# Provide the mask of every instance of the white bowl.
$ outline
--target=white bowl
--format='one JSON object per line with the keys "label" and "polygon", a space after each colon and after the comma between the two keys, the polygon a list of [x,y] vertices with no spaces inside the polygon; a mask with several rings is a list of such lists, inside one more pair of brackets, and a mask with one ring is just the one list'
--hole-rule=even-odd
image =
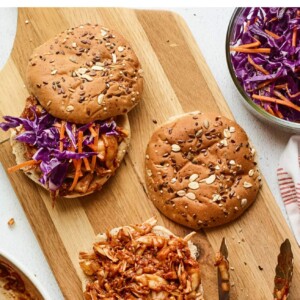
{"label": "white bowl", "polygon": [[[25,285],[25,289],[29,292],[34,300],[51,300],[48,294],[35,277],[27,272],[25,267],[9,255],[1,250],[0,251],[0,264],[3,263],[7,265],[20,276]],[[18,299],[13,291],[7,291],[2,287],[1,276],[0,278],[0,299],[3,300]]]}

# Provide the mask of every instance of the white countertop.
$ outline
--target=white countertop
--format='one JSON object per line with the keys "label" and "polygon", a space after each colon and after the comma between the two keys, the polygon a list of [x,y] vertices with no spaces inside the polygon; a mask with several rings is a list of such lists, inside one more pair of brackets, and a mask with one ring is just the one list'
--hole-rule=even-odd
{"label": "white countertop", "polygon": [[[225,56],[225,38],[227,26],[234,8],[171,8],[176,12],[183,16],[190,28],[233,114],[237,121],[251,136],[252,141],[259,155],[259,162],[260,168],[266,179],[273,194],[284,214],[284,209],[280,198],[276,175],[277,162],[291,134],[280,131],[276,128],[267,125],[258,120],[248,112],[238,99],[240,96],[229,76]],[[1,201],[0,212],[0,235],[1,241],[0,250],[7,252],[28,267],[28,272],[34,274],[47,291],[52,299],[59,300],[63,298],[57,284],[27,220],[23,210],[17,198],[1,165],[0,166],[0,197]],[[17,16],[17,8],[0,8],[0,69],[4,65],[11,51],[16,30]],[[15,225],[11,228],[6,224],[12,216],[15,220]]]}

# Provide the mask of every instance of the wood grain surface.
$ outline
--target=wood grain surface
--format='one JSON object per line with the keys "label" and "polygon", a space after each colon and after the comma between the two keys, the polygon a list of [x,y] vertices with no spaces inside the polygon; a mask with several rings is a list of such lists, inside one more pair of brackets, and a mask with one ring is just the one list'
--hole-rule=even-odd
{"label": "wood grain surface", "polygon": [[[189,230],[170,221],[160,215],[147,197],[144,180],[144,153],[147,142],[154,129],[171,116],[185,112],[197,110],[220,113],[232,119],[232,116],[189,30],[181,17],[171,12],[159,11],[143,11],[123,9],[48,9],[19,9],[17,34],[12,53],[0,76],[0,115],[19,115],[23,108],[28,92],[25,86],[25,72],[28,59],[33,49],[53,36],[69,27],[88,22],[101,24],[118,30],[129,40],[141,61],[144,70],[145,86],[142,102],[129,114],[132,130],[132,140],[129,151],[115,177],[110,180],[99,193],[80,199],[60,199],[53,209],[48,193],[29,180],[22,172],[17,172],[9,177],[41,246],[52,269],[65,298],[74,300],[82,298],[80,278],[82,274],[78,264],[78,252],[89,248],[96,233],[102,232],[109,228],[132,223],[139,223],[154,215],[158,217],[159,224],[164,225],[178,235],[186,235]],[[200,249],[205,296],[207,300],[217,299],[217,282],[216,271],[213,265],[214,254],[219,248],[222,238],[226,236],[229,252],[229,259],[232,267],[231,278],[233,285],[231,291],[231,299],[272,299],[274,271],[281,242],[287,237],[291,240],[295,261],[291,300],[300,299],[300,256],[299,249],[267,185],[263,179],[263,186],[255,203],[242,217],[232,224],[215,229],[200,231],[196,238]],[[1,145],[0,158],[5,169],[15,164],[9,143]],[[248,132],[250,139],[254,132]],[[7,136],[1,132],[0,138]]]}

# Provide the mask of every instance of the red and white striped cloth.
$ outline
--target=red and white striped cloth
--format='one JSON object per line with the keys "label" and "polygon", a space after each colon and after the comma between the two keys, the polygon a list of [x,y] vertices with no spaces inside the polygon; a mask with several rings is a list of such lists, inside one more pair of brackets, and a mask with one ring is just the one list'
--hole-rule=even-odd
{"label": "red and white striped cloth", "polygon": [[278,182],[281,195],[290,223],[292,229],[299,246],[300,246],[300,136],[292,136],[289,141],[285,149],[280,158],[277,173]]}

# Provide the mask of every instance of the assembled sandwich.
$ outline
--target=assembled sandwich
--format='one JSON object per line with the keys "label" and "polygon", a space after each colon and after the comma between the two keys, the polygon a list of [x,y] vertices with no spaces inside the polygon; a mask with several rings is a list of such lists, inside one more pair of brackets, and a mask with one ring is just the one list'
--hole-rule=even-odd
{"label": "assembled sandwich", "polygon": [[5,122],[0,123],[0,127],[4,130],[12,129],[11,142],[16,159],[17,165],[9,169],[10,172],[21,169],[33,180],[49,190],[53,196],[75,197],[89,194],[100,189],[103,185],[114,173],[123,158],[129,143],[130,135],[130,129],[127,113],[140,101],[143,83],[139,61],[127,41],[118,33],[97,25],[86,24],[63,32],[34,50],[29,62],[27,70],[27,85],[31,96],[27,98],[25,107],[20,117],[4,116]]}

